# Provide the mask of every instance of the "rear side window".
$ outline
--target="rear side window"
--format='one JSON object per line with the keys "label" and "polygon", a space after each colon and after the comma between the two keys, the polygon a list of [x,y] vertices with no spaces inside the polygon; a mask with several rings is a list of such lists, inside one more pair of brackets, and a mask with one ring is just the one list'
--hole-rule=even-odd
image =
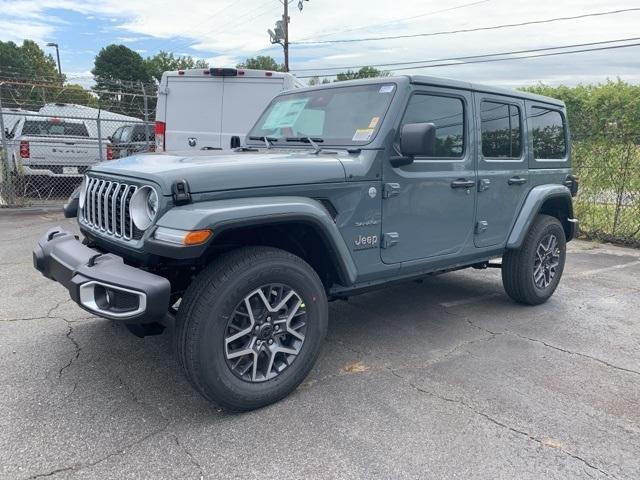
{"label": "rear side window", "polygon": [[565,159],[567,151],[566,144],[565,125],[563,117],[559,111],[537,107],[533,107],[529,121],[532,129],[534,157],[536,159]]}
{"label": "rear side window", "polygon": [[482,153],[484,157],[491,158],[495,158],[516,159],[521,157],[522,151],[521,118],[520,108],[515,105],[497,102],[487,101],[481,102],[481,119]]}
{"label": "rear side window", "polygon": [[422,94],[416,94],[410,100],[402,124],[415,123],[433,123],[436,128],[436,145],[433,157],[442,158],[458,158],[462,156],[465,148],[464,133],[464,102],[459,98]]}
{"label": "rear side window", "polygon": [[36,136],[76,136],[89,137],[88,131],[84,123],[74,123],[59,121],[48,121],[26,120],[22,132],[23,135]]}

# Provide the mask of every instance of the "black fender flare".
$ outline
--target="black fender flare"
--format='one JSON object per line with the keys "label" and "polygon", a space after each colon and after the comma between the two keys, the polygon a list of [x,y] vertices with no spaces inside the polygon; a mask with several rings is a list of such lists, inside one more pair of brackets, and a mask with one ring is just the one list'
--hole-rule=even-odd
{"label": "black fender flare", "polygon": [[321,203],[310,198],[294,196],[279,196],[275,197],[255,197],[206,201],[175,207],[166,212],[157,222],[156,226],[185,230],[212,229],[214,242],[217,235],[229,230],[243,227],[291,222],[300,222],[310,224],[321,235],[335,262],[341,282],[346,285],[352,285],[357,277],[357,269],[351,254],[332,217]]}
{"label": "black fender flare", "polygon": [[524,203],[512,228],[506,244],[506,249],[515,249],[520,248],[528,231],[536,216],[540,211],[542,206],[548,199],[555,198],[561,198],[567,202],[569,214],[567,220],[568,224],[568,230],[567,241],[571,240],[574,236],[577,222],[573,217],[573,210],[571,192],[565,185],[538,185],[530,190]]}

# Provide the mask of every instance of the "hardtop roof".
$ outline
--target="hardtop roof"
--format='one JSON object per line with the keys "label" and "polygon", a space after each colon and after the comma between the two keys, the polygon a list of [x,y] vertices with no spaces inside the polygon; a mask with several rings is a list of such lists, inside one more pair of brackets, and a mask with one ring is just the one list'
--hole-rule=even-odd
{"label": "hardtop roof", "polygon": [[419,75],[402,75],[398,76],[369,78],[365,79],[351,80],[319,85],[296,90],[282,93],[296,93],[310,89],[323,88],[337,88],[352,85],[362,85],[391,82],[416,84],[475,91],[523,99],[550,104],[561,107],[565,106],[563,101],[550,97],[521,91],[491,86],[444,78]]}

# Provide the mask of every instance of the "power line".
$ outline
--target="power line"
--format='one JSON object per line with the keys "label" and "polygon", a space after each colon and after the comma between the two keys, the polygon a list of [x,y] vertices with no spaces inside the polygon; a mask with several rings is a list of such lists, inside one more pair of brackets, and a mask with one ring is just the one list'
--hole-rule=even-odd
{"label": "power line", "polygon": [[295,69],[294,72],[323,71],[348,70],[359,69],[365,66],[376,67],[389,67],[447,61],[468,60],[473,59],[500,56],[511,54],[518,54],[540,52],[540,51],[557,50],[589,46],[640,40],[640,37],[631,37],[622,39],[603,41],[575,44],[561,46],[521,50],[499,53],[455,57],[401,62],[378,64],[351,66],[317,68]]}
{"label": "power line", "polygon": [[554,22],[609,15],[635,11],[640,11],[640,8],[623,9],[592,13],[573,16],[562,17],[558,17],[542,20],[538,20],[516,23],[464,29],[425,33],[363,38],[328,40],[306,41],[291,42],[291,44],[322,44],[345,43],[399,39],[406,38],[425,37],[457,34],[508,28],[531,25],[541,24]]}
{"label": "power line", "polygon": [[[609,50],[626,48],[640,46],[640,43],[634,43],[632,44],[618,45],[585,49],[581,49],[564,52],[557,52],[537,54],[518,57],[494,58],[479,60],[473,60],[465,62],[453,62],[405,67],[394,69],[395,70],[405,70],[440,67],[465,65],[469,64],[486,63],[514,60],[520,60],[534,58],[563,55],[587,52]],[[299,76],[296,78],[312,78],[320,76],[336,76],[336,74],[330,74],[326,75],[320,74],[313,75]],[[507,55],[512,54],[512,52],[505,52],[500,55]],[[501,54],[492,54],[496,56]]]}
{"label": "power line", "polygon": [[[370,24],[352,28],[335,30],[327,33],[323,33],[323,36],[333,35],[337,33],[342,33],[356,31],[371,28],[383,26],[395,23],[398,23],[423,17],[445,12],[456,10],[489,2],[493,0],[480,0],[469,3],[428,12],[411,16],[399,18],[376,24]],[[306,40],[313,37],[305,37],[300,40]],[[295,43],[301,43],[300,41]]]}

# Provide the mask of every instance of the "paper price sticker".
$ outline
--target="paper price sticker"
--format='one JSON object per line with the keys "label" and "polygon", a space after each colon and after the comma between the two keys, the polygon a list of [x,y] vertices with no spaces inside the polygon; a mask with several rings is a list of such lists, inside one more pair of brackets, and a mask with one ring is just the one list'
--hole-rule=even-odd
{"label": "paper price sticker", "polygon": [[374,130],[373,128],[369,128],[365,129],[357,129],[354,134],[352,138],[352,141],[369,141],[371,138],[373,134]]}

